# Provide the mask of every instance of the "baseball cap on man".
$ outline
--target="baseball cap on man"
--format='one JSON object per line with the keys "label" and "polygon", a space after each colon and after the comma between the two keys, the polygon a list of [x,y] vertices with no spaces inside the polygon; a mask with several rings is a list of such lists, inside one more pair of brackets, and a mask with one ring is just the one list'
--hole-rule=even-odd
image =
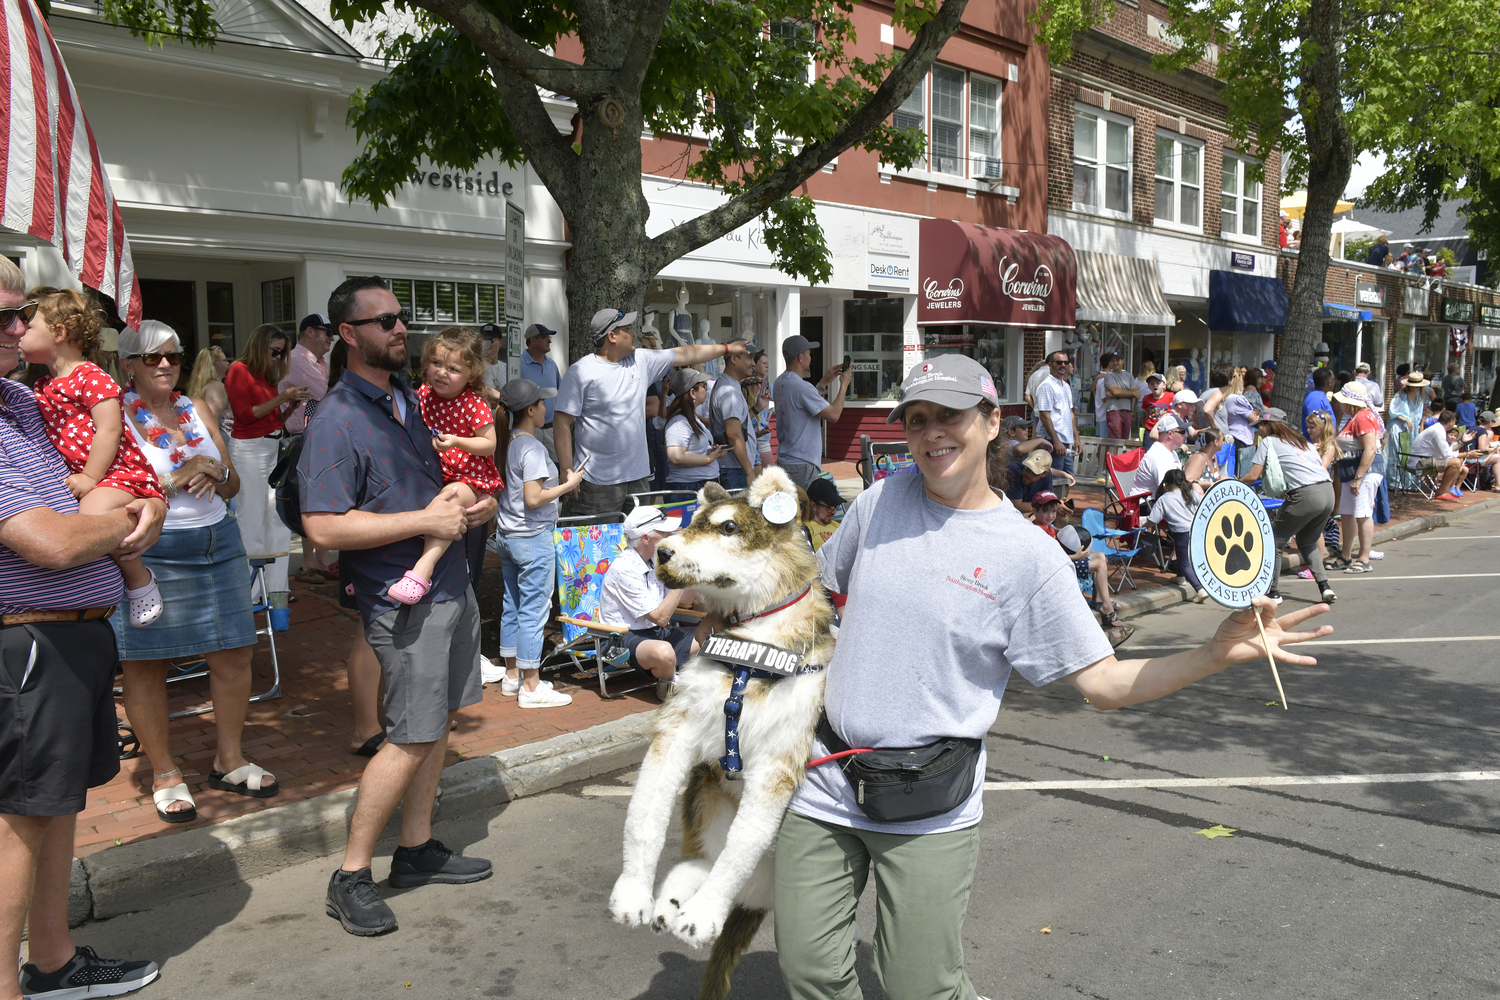
{"label": "baseball cap on man", "polygon": [[1154,425],[1159,435],[1165,433],[1174,432],[1185,432],[1187,429],[1186,425],[1174,414],[1168,413],[1162,415]]}
{"label": "baseball cap on man", "polygon": [[820,343],[811,341],[800,335],[793,335],[782,342],[782,352],[784,360],[789,361],[810,349],[820,347]]}
{"label": "baseball cap on man", "polygon": [[845,501],[832,481],[820,477],[813,480],[806,490],[810,500],[821,505],[836,508],[843,505]]}
{"label": "baseball cap on man", "polygon": [[1191,403],[1196,404],[1199,400],[1199,396],[1191,389],[1185,387],[1174,394],[1174,404],[1179,403]]}
{"label": "baseball cap on man", "polygon": [[558,394],[555,388],[542,388],[527,378],[518,378],[506,382],[500,391],[501,403],[509,410],[514,411],[524,409],[543,399],[553,398]]}
{"label": "baseball cap on man", "polygon": [[926,401],[956,409],[967,409],[985,400],[998,407],[999,402],[992,376],[986,368],[972,358],[957,354],[940,355],[913,368],[900,386],[900,402],[890,411],[886,423],[898,422],[905,409],[911,402]]}
{"label": "baseball cap on man", "polygon": [[307,316],[302,319],[299,324],[298,331],[299,336],[303,332],[310,328],[322,328],[326,330],[332,330],[332,325],[328,317],[322,314],[315,313]]}
{"label": "baseball cap on man", "polygon": [[494,339],[502,337],[504,333],[503,328],[497,324],[493,323],[486,323],[480,327],[480,337]]}
{"label": "baseball cap on man", "polygon": [[555,336],[555,331],[540,324],[532,324],[525,329],[524,340],[527,342],[537,337],[550,337]]}
{"label": "baseball cap on man", "polygon": [[1361,362],[1355,366],[1355,372],[1361,372],[1368,373],[1372,370],[1371,365],[1367,362]]}
{"label": "baseball cap on man", "polygon": [[1052,455],[1044,449],[1038,448],[1031,451],[1021,460],[1021,464],[1024,469],[1035,475],[1040,475],[1050,470],[1053,462]]}
{"label": "baseball cap on man", "polygon": [[1478,415],[1477,419],[1482,422],[1489,423],[1493,423],[1496,419],[1496,415],[1494,411],[1489,410],[1485,410]]}
{"label": "baseball cap on man", "polygon": [[632,325],[637,315],[634,311],[626,312],[622,310],[611,308],[598,310],[593,316],[590,325],[593,341],[596,346],[602,343],[606,336],[614,330]]}
{"label": "baseball cap on man", "polygon": [[669,516],[659,508],[648,505],[638,505],[626,516],[623,526],[623,531],[627,538],[638,539],[650,532],[670,533],[675,532],[681,524],[681,516]]}

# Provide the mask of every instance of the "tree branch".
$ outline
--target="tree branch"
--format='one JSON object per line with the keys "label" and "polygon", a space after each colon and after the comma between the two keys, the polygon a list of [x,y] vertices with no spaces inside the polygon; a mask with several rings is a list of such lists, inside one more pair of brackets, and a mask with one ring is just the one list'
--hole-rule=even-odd
{"label": "tree branch", "polygon": [[617,84],[624,93],[639,93],[663,31],[671,5],[671,0],[639,0],[634,30],[635,39],[627,48],[625,58],[616,75]]}
{"label": "tree branch", "polygon": [[807,145],[800,153],[752,183],[728,202],[651,239],[648,256],[651,272],[755,219],[893,114],[927,72],[950,37],[958,28],[967,0],[945,0],[941,8],[918,32],[911,47],[862,108],[855,112],[831,138]]}
{"label": "tree branch", "polygon": [[490,67],[500,99],[515,135],[533,168],[566,214],[579,200],[577,177],[577,158],[566,136],[558,131],[536,88],[529,80],[491,56]]}
{"label": "tree branch", "polygon": [[589,78],[605,75],[585,72],[577,64],[548,55],[538,49],[488,11],[470,0],[412,0],[413,5],[427,10],[447,20],[477,45],[493,60],[505,66],[534,85],[579,99],[586,98],[596,93],[598,81]]}

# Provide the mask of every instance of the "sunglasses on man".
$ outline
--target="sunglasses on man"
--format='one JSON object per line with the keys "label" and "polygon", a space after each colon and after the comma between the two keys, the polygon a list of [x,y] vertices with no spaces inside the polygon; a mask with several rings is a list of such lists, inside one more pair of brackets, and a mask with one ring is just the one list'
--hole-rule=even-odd
{"label": "sunglasses on man", "polygon": [[7,329],[19,317],[23,323],[29,323],[35,315],[39,305],[36,301],[29,301],[18,307],[12,308],[0,309],[0,329]]}
{"label": "sunglasses on man", "polygon": [[405,325],[411,322],[411,311],[404,309],[396,313],[388,313],[373,317],[358,320],[348,321],[348,325],[355,327],[378,323],[383,331],[391,332],[398,321]]}

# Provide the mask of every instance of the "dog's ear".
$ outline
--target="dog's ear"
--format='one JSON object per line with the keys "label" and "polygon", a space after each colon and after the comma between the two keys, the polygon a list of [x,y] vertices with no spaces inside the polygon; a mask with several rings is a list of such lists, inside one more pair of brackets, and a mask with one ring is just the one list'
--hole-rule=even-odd
{"label": "dog's ear", "polygon": [[718,483],[713,481],[707,481],[699,491],[697,501],[700,508],[704,507],[711,503],[722,501],[730,499],[730,493]]}
{"label": "dog's ear", "polygon": [[747,504],[758,511],[767,497],[775,493],[786,493],[795,498],[797,494],[797,487],[786,472],[778,466],[768,466],[750,486],[746,496]]}

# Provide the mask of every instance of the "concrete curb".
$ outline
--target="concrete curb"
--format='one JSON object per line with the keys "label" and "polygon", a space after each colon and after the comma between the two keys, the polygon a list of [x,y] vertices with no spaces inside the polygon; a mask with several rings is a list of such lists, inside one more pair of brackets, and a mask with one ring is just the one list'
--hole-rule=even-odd
{"label": "concrete curb", "polygon": [[[69,917],[71,924],[154,908],[178,899],[219,888],[341,851],[357,793],[352,789],[269,809],[200,829],[106,849],[74,861]],[[438,821],[455,819],[633,764],[642,757],[650,739],[654,713],[640,713],[583,730],[458,763],[443,770],[434,817]],[[394,845],[398,822],[395,818],[382,836],[382,849]]]}
{"label": "concrete curb", "polygon": [[[1116,595],[1114,599],[1117,612],[1122,619],[1138,616],[1176,604],[1190,601],[1195,594],[1185,582],[1148,588],[1123,595]],[[1432,514],[1391,525],[1375,532],[1374,542],[1379,543],[1397,540],[1448,525],[1468,515],[1500,507],[1500,497],[1471,505],[1462,509]],[[1287,555],[1287,566],[1294,571],[1304,564],[1300,554]]]}

